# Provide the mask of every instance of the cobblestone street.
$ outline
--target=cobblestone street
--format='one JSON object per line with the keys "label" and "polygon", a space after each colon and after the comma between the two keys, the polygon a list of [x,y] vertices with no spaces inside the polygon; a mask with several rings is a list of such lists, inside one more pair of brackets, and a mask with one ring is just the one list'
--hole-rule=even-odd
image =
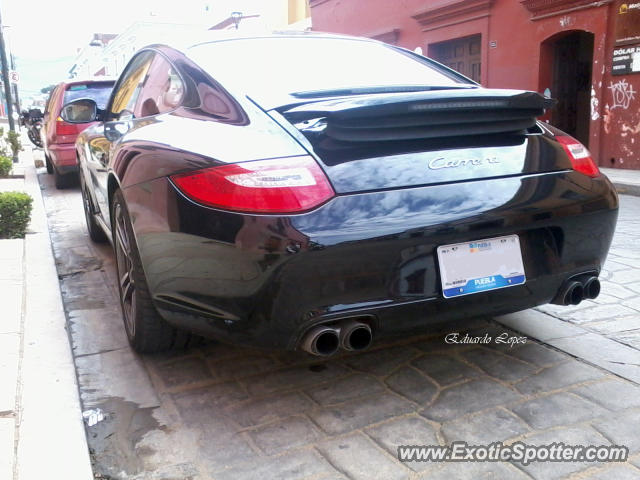
{"label": "cobblestone street", "polygon": [[602,334],[616,341],[640,350],[640,218],[637,213],[640,209],[640,197],[621,196],[621,206],[614,241],[609,253],[605,267],[601,273],[602,293],[594,300],[583,301],[579,306],[567,307],[552,305],[541,306],[538,310],[569,322],[580,325],[588,330]]}
{"label": "cobblestone street", "polygon": [[[446,344],[443,336],[455,332],[477,336],[522,336],[493,319],[463,321],[426,336],[397,343],[379,344],[364,354],[334,356],[328,361],[297,353],[271,353],[209,342],[172,354],[140,356],[130,351],[122,325],[111,246],[91,243],[86,231],[79,189],[55,190],[53,178],[40,169],[39,173],[72,343],[84,410],[99,408],[106,412],[105,420],[86,428],[97,478],[173,480],[184,479],[305,479],[314,480],[359,479],[531,478],[630,479],[640,477],[640,386],[615,370],[602,368],[578,354],[568,354],[544,332],[531,325],[526,343],[512,346],[494,341],[486,344]],[[530,313],[566,322],[569,327],[578,326],[635,354],[640,364],[640,208],[640,197],[622,196],[619,223],[611,252],[602,276],[602,295],[575,307],[543,306]],[[400,463],[397,458],[398,445],[446,445],[458,439],[474,444],[521,441],[530,444],[626,445],[631,453],[627,463],[533,463],[525,467],[517,463]]]}

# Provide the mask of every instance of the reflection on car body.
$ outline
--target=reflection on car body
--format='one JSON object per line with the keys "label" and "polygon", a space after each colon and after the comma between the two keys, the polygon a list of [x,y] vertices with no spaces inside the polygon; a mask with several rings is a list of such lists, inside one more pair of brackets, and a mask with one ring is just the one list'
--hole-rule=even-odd
{"label": "reflection on car body", "polygon": [[65,188],[69,186],[75,181],[78,169],[77,158],[74,145],[78,135],[83,130],[92,123],[79,115],[86,112],[87,106],[77,105],[68,113],[74,116],[69,123],[61,117],[63,107],[70,102],[84,98],[91,99],[96,107],[104,109],[114,84],[114,80],[98,77],[91,79],[75,79],[61,82],[52,90],[45,107],[44,122],[41,134],[44,149],[47,172],[54,175],[56,188]]}

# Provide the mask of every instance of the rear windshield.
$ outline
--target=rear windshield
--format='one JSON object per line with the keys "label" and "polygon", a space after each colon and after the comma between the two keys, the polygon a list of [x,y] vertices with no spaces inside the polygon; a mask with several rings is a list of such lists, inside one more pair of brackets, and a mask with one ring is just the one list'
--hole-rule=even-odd
{"label": "rear windshield", "polygon": [[69,85],[65,91],[63,105],[80,98],[89,98],[95,101],[100,109],[105,109],[107,103],[113,87],[113,82],[108,82],[106,83],[100,83],[78,84]]}
{"label": "rear windshield", "polygon": [[467,84],[462,78],[431,64],[424,58],[400,51],[390,46],[376,42],[336,38],[279,37],[273,38],[238,39],[196,45],[189,50],[189,56],[214,78],[230,89],[240,88],[264,106],[273,106],[281,101],[285,102],[301,92],[335,91],[352,88],[379,88],[399,86],[443,87]]}

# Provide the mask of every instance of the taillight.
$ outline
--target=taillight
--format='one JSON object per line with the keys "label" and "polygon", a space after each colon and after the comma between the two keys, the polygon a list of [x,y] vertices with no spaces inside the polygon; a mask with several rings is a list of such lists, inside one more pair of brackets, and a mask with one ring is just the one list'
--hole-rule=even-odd
{"label": "taillight", "polygon": [[572,164],[573,169],[590,177],[596,177],[601,174],[588,149],[577,140],[569,136],[555,136],[556,140],[561,144],[568,156]]}
{"label": "taillight", "polygon": [[59,116],[56,121],[56,135],[60,136],[65,135],[73,135],[78,133],[78,126],[75,124],[71,124],[66,122]]}
{"label": "taillight", "polygon": [[323,171],[311,157],[303,156],[269,160],[251,161],[238,164],[223,165],[171,176],[171,180],[185,195],[194,201],[208,206],[235,211],[261,213],[296,213],[309,210],[325,202],[334,196],[334,192]]}

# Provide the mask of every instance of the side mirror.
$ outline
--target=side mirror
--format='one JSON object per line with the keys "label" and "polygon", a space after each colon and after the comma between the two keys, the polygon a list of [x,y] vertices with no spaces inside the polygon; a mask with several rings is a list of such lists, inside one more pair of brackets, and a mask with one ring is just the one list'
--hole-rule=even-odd
{"label": "side mirror", "polygon": [[98,108],[96,103],[94,100],[87,98],[81,98],[73,101],[63,106],[60,115],[63,120],[69,123],[76,124],[87,123],[99,120],[98,115]]}

